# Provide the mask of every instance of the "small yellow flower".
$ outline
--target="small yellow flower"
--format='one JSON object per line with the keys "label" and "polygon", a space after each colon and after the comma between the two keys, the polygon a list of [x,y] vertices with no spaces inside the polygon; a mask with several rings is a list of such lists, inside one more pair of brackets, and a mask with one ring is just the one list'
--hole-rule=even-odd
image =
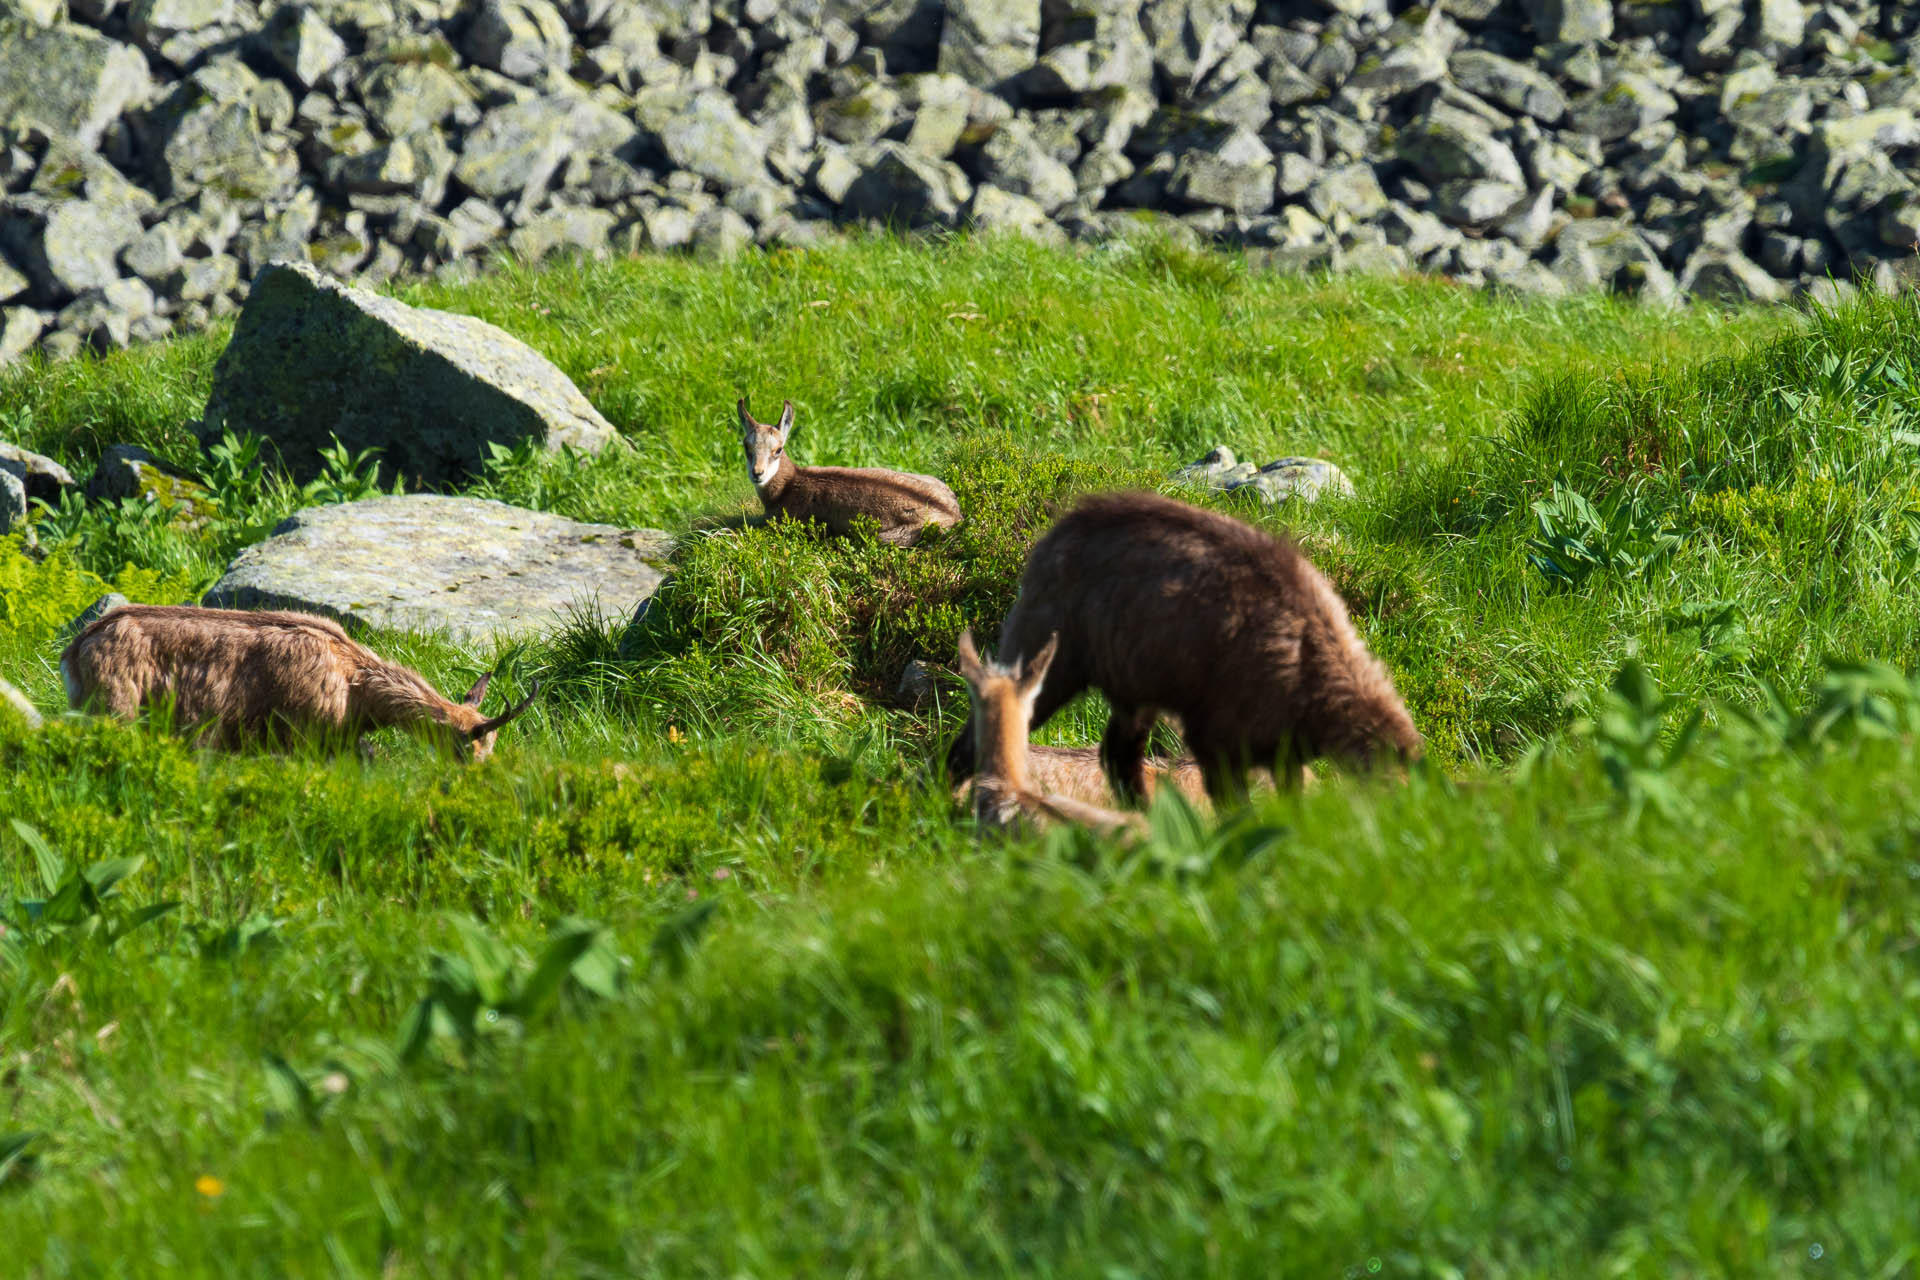
{"label": "small yellow flower", "polygon": [[203,1196],[209,1199],[215,1199],[221,1196],[225,1191],[224,1183],[219,1179],[211,1175],[203,1174],[195,1180],[195,1189]]}

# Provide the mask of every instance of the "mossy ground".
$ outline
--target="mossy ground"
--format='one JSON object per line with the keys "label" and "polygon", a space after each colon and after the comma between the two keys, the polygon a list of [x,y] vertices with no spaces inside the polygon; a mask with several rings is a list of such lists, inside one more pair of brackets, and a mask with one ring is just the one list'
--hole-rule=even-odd
{"label": "mossy ground", "polygon": [[[415,635],[374,638],[451,689],[504,658],[506,696],[539,676],[548,691],[486,766],[461,770],[398,738],[372,760],[196,754],[157,729],[59,719],[37,736],[0,724],[0,806],[73,863],[146,859],[83,923],[59,929],[14,904],[0,960],[0,1228],[25,1274],[888,1274],[1231,1275],[1904,1274],[1920,1177],[1919,807],[1911,800],[1920,524],[1920,311],[1877,301],[1832,316],[1500,302],[1434,282],[1280,279],[1156,245],[1073,257],[1015,245],[871,243],[715,265],[660,259],[521,272],[408,296],[491,318],[556,359],[636,447],[598,460],[502,455],[472,490],[584,518],[692,530],[748,510],[731,403],[798,403],[800,460],[938,470],[962,496],[970,521],[909,551],[778,528],[690,537],[645,623],[585,615],[550,640],[482,652]],[[1389,663],[1433,752],[1406,787],[1344,777],[1211,824],[1163,807],[1145,844],[977,838],[928,768],[965,708],[950,677],[929,709],[892,705],[905,661],[946,662],[961,625],[991,635],[1031,538],[1081,491],[1148,483],[1220,443],[1247,457],[1328,455],[1355,479],[1357,499],[1277,512],[1208,499],[1299,536]],[[223,515],[191,532],[134,509],[41,520],[42,564],[0,547],[0,671],[57,709],[56,628],[109,577],[150,598],[186,598],[286,509],[366,492],[366,459],[339,458],[304,492],[232,454],[200,458],[182,427],[203,398],[220,335],[0,378],[5,430],[76,465],[116,441],[143,443],[207,478]],[[30,838],[0,828],[0,895],[45,896]],[[1090,701],[1047,727],[1053,741],[1092,741],[1100,713]],[[181,904],[108,945],[136,906]]]}

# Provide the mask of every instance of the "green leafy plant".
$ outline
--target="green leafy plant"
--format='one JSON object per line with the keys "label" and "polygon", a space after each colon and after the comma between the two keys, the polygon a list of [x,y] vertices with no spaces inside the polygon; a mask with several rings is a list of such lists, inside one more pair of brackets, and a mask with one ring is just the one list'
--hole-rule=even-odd
{"label": "green leafy plant", "polygon": [[1665,621],[1667,630],[1672,633],[1696,632],[1700,647],[1716,667],[1738,664],[1751,654],[1751,640],[1737,601],[1711,600],[1707,601],[1686,601],[1667,613]]}
{"label": "green leafy plant", "polygon": [[429,989],[408,1014],[398,1036],[398,1055],[402,1062],[416,1061],[434,1038],[448,1038],[470,1052],[486,1037],[518,1031],[568,987],[590,996],[611,999],[619,993],[625,972],[609,931],[591,922],[568,919],[557,925],[538,958],[531,960],[469,917],[456,917],[453,923],[461,945],[460,954],[437,952],[431,957]]}
{"label": "green leafy plant", "polygon": [[17,819],[10,819],[11,828],[33,856],[46,896],[42,898],[13,898],[0,918],[5,924],[5,941],[14,948],[44,946],[58,939],[96,939],[109,948],[129,934],[180,905],[172,900],[131,908],[118,886],[144,866],[144,857],[112,859],[81,869],[58,854],[37,829]]}
{"label": "green leafy plant", "polygon": [[1552,583],[1576,588],[1585,584],[1596,572],[1627,578],[1636,577],[1679,545],[1683,538],[1654,513],[1640,495],[1623,489],[1595,503],[1557,478],[1548,496],[1532,504],[1536,531],[1527,544],[1528,560]]}
{"label": "green leafy plant", "polygon": [[[301,498],[311,504],[328,505],[358,501],[382,495],[379,474],[380,448],[371,447],[355,452],[335,437],[332,445],[321,449],[322,472],[301,489]],[[404,492],[404,480],[397,476],[389,492],[399,494]]]}
{"label": "green leafy plant", "polygon": [[1628,825],[1636,824],[1648,804],[1664,817],[1678,817],[1685,809],[1684,798],[1668,774],[1690,751],[1704,720],[1704,711],[1696,705],[1686,714],[1676,735],[1667,739],[1666,718],[1681,706],[1679,699],[1663,694],[1651,676],[1636,659],[1629,659],[1619,668],[1590,720],[1577,727],[1580,733],[1595,741],[1602,769],[1626,808]]}

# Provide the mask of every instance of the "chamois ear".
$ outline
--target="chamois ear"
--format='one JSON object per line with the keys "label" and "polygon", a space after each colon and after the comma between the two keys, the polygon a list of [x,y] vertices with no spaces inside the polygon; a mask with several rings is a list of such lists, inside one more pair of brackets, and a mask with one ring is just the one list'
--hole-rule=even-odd
{"label": "chamois ear", "polygon": [[480,705],[489,686],[493,673],[489,672],[482,675],[468,691],[462,700],[464,705],[475,707]]}
{"label": "chamois ear", "polygon": [[777,425],[780,445],[785,445],[793,427],[795,411],[791,400],[783,401],[783,411]]}
{"label": "chamois ear", "polygon": [[538,696],[540,685],[536,680],[530,685],[528,693],[524,699],[507,711],[480,723],[468,731],[468,736],[476,740],[496,731],[520,716],[529,709]]}
{"label": "chamois ear", "polygon": [[977,684],[984,678],[986,673],[969,629],[962,631],[958,641],[959,665],[961,674],[971,684]]}
{"label": "chamois ear", "polygon": [[1058,651],[1058,632],[1049,634],[1048,639],[1038,652],[1022,664],[1019,680],[1022,694],[1030,696],[1038,691]]}
{"label": "chamois ear", "polygon": [[757,429],[759,425],[750,414],[748,407],[748,399],[743,396],[737,401],[737,408],[742,432],[750,433]]}

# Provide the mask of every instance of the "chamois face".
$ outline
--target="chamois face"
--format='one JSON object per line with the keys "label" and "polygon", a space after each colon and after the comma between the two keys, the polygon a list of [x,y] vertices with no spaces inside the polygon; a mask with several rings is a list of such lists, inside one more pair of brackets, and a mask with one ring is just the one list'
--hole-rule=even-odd
{"label": "chamois face", "polygon": [[493,751],[499,729],[529,708],[538,692],[538,683],[533,684],[524,700],[500,716],[487,718],[478,711],[492,677],[489,672],[480,678],[459,704],[453,704],[449,712],[449,722],[443,740],[456,759],[463,763],[480,763],[489,758]]}
{"label": "chamois face", "polygon": [[1041,650],[1025,663],[1016,658],[1010,665],[982,662],[968,630],[959,640],[960,671],[969,683],[976,735],[976,767],[980,773],[1011,779],[1024,776],[1028,733],[1033,707],[1058,647],[1057,635],[1051,636]]}
{"label": "chamois face", "polygon": [[794,408],[790,401],[785,402],[780,420],[776,425],[763,424],[753,419],[748,410],[746,398],[742,398],[738,403],[742,442],[750,478],[756,488],[765,487],[778,471],[793,424]]}

